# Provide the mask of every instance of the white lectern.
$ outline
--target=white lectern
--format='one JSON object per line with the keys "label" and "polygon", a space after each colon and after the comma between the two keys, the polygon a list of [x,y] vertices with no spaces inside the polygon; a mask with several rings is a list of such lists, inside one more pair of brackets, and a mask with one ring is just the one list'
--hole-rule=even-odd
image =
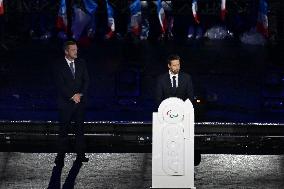
{"label": "white lectern", "polygon": [[153,118],[152,155],[152,188],[195,188],[194,185],[194,111],[192,103],[188,100],[184,101],[178,98],[172,97],[164,100],[160,105],[158,111],[153,113]]}

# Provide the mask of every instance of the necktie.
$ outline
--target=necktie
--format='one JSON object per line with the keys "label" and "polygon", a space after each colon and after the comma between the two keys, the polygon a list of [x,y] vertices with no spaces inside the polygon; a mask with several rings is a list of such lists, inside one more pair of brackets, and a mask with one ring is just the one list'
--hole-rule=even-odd
{"label": "necktie", "polygon": [[174,76],[172,77],[173,81],[173,88],[176,88],[176,76]]}
{"label": "necktie", "polygon": [[70,62],[70,67],[73,77],[74,79],[75,77],[75,73],[74,62]]}

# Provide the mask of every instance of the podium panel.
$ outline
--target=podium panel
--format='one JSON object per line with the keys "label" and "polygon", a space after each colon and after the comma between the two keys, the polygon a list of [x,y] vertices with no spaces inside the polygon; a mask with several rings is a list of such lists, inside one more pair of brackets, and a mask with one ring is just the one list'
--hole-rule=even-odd
{"label": "podium panel", "polygon": [[194,185],[194,110],[192,104],[189,100],[184,101],[178,98],[172,97],[164,100],[160,105],[158,111],[153,113],[152,159],[152,188],[195,188]]}

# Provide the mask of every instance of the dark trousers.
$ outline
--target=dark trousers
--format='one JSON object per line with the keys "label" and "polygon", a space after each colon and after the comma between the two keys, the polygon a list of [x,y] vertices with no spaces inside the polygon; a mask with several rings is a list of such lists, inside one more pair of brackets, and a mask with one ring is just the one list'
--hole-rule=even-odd
{"label": "dark trousers", "polygon": [[75,104],[67,108],[61,109],[59,111],[59,118],[60,122],[59,129],[59,137],[58,150],[59,154],[63,154],[66,152],[69,145],[69,141],[68,134],[70,130],[71,124],[71,121],[75,123],[71,125],[73,126],[74,126],[75,134],[76,137],[75,150],[78,155],[83,155],[85,151],[84,129],[84,127],[83,122],[85,114],[85,109],[83,104],[79,103],[80,104]]}

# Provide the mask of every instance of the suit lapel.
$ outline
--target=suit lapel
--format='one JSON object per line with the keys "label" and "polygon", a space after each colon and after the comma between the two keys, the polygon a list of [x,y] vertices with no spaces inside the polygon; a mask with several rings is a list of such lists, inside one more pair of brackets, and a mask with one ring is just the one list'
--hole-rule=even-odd
{"label": "suit lapel", "polygon": [[178,82],[178,86],[176,90],[178,93],[183,87],[184,83],[184,79],[182,73],[179,73]]}
{"label": "suit lapel", "polygon": [[174,89],[172,86],[170,75],[168,72],[167,77],[167,86],[170,92],[171,96],[175,96],[177,91],[177,89]]}
{"label": "suit lapel", "polygon": [[[70,78],[74,79],[70,68],[66,60],[64,58],[64,65],[63,66],[64,72],[68,73],[67,74]],[[76,70],[75,72],[75,77],[76,75]]]}
{"label": "suit lapel", "polygon": [[183,84],[183,76],[180,72],[179,74],[178,83],[178,87],[182,86]]}
{"label": "suit lapel", "polygon": [[73,79],[76,79],[78,74],[79,68],[78,67],[78,63],[76,59],[74,60],[75,70],[75,78]]}
{"label": "suit lapel", "polygon": [[172,89],[171,78],[170,79],[170,74],[168,72],[167,77],[167,85],[169,89]]}
{"label": "suit lapel", "polygon": [[81,62],[75,59],[75,79],[79,78],[83,69],[82,66],[83,65],[79,63]]}

